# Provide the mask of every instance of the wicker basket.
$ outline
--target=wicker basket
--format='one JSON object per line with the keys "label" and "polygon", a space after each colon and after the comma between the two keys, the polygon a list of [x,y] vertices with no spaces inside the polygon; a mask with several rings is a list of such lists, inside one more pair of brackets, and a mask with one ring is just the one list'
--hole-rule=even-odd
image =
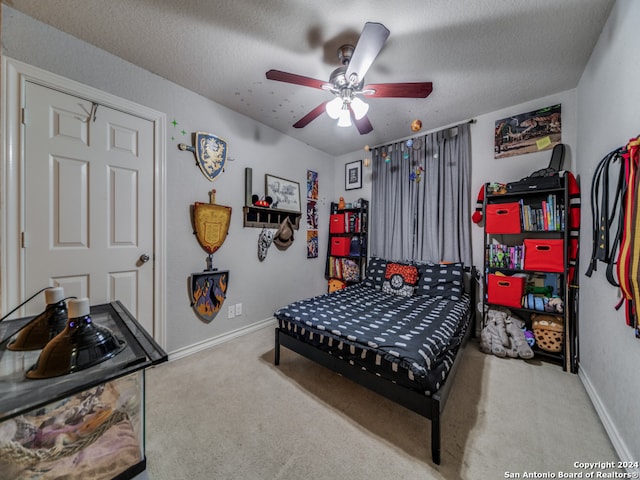
{"label": "wicker basket", "polygon": [[533,331],[537,345],[541,349],[550,352],[556,353],[562,350],[564,334],[564,329],[562,317],[547,315],[535,315],[533,323]]}

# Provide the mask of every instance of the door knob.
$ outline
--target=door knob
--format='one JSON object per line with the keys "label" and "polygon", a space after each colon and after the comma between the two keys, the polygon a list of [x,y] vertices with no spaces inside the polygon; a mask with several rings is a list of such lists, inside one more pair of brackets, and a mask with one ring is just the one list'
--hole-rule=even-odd
{"label": "door knob", "polygon": [[147,254],[142,254],[139,258],[139,259],[141,263],[145,263],[149,261],[150,260],[150,256]]}

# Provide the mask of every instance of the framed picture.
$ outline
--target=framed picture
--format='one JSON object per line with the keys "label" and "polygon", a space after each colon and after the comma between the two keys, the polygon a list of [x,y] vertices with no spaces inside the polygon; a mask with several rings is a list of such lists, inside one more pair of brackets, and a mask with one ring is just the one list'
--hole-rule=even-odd
{"label": "framed picture", "polygon": [[349,190],[362,188],[362,160],[358,160],[345,165],[345,190]]}
{"label": "framed picture", "polygon": [[271,206],[272,208],[301,212],[300,191],[300,187],[298,182],[293,181],[274,176],[269,174],[265,174],[265,194],[273,199]]}

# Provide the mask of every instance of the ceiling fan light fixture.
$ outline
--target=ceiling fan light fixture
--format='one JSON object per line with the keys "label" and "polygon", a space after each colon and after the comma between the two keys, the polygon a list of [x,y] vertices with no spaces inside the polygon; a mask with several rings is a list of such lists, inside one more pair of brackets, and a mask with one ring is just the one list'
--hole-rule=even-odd
{"label": "ceiling fan light fixture", "polygon": [[352,124],[350,116],[350,112],[348,108],[348,105],[345,104],[343,108],[340,111],[340,112],[337,125],[340,127],[350,127]]}
{"label": "ceiling fan light fixture", "polygon": [[362,119],[367,113],[369,109],[369,105],[361,99],[355,96],[351,101],[351,108],[353,111],[355,118],[358,120]]}
{"label": "ceiling fan light fixture", "polygon": [[343,101],[340,97],[336,97],[327,103],[325,107],[326,113],[333,119],[338,119],[343,105]]}
{"label": "ceiling fan light fixture", "polygon": [[357,96],[384,98],[425,98],[433,91],[431,82],[365,84],[365,78],[369,69],[385,44],[390,32],[382,23],[366,22],[355,46],[349,44],[341,46],[338,51],[338,56],[341,66],[335,68],[327,82],[304,76],[272,69],[266,72],[267,79],[324,90],[332,93],[336,98],[321,103],[299,120],[293,124],[293,128],[302,128],[326,112],[331,119],[338,120],[338,126],[349,127],[354,122],[361,136],[369,133],[374,129],[367,116],[369,106]]}

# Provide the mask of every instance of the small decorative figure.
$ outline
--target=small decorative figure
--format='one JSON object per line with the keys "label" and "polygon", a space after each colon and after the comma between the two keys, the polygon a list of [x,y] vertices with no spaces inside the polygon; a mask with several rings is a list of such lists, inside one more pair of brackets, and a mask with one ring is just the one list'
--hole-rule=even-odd
{"label": "small decorative figure", "polygon": [[422,126],[422,124],[421,120],[417,119],[416,119],[411,122],[411,129],[413,132],[417,132],[421,130]]}
{"label": "small decorative figure", "polygon": [[339,200],[338,205],[338,209],[344,209],[346,205],[343,197],[340,197]]}

